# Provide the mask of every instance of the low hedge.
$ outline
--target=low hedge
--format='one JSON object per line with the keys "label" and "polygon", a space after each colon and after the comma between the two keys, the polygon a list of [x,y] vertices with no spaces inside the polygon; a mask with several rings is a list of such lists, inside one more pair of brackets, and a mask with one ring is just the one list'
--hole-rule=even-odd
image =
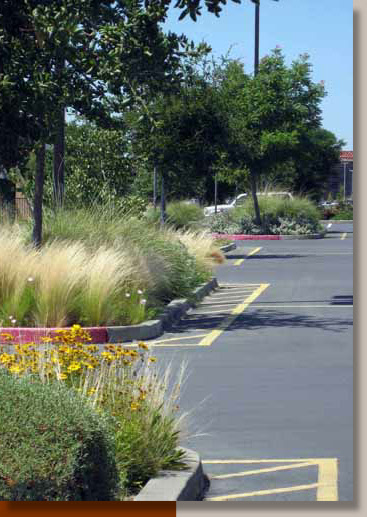
{"label": "low hedge", "polygon": [[79,394],[59,383],[43,384],[38,380],[29,377],[15,378],[5,371],[0,369],[0,500],[15,501],[104,501],[117,499],[120,489],[120,480],[115,461],[115,442],[111,426],[104,415],[96,413]]}
{"label": "low hedge", "polygon": [[252,200],[248,200],[244,205],[215,215],[210,218],[209,223],[211,231],[217,233],[240,234],[267,234],[276,235],[280,234],[291,235],[304,235],[320,232],[319,217],[319,213],[317,207],[312,202],[305,198],[293,198],[292,200],[286,199],[266,197],[265,196],[258,199],[262,222],[260,226],[255,223],[255,214]]}

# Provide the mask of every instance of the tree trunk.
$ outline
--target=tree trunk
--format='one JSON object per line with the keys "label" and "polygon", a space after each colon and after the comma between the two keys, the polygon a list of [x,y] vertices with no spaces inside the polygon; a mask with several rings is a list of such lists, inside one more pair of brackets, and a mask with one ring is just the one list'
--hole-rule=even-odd
{"label": "tree trunk", "polygon": [[[56,210],[62,206],[64,197],[64,172],[65,150],[65,109],[63,105],[62,107],[57,107],[56,126],[56,134],[54,144],[53,175],[53,188],[55,208]],[[65,60],[61,50],[57,58],[56,65],[56,73],[60,78],[60,83],[65,67]]]}
{"label": "tree trunk", "polygon": [[43,143],[36,149],[36,169],[35,182],[34,205],[33,215],[34,215],[33,239],[33,243],[36,248],[40,247],[42,240],[42,214],[43,196],[44,180],[45,158],[45,144]]}
{"label": "tree trunk", "polygon": [[217,179],[217,175],[215,175],[214,182],[214,198],[215,210],[215,214],[217,214],[217,200],[218,190]]}
{"label": "tree trunk", "polygon": [[156,210],[157,206],[157,173],[156,166],[154,166],[153,177],[153,202],[154,210]]}
{"label": "tree trunk", "polygon": [[256,175],[252,169],[250,172],[250,180],[252,196],[254,204],[255,218],[255,223],[260,226],[261,224],[261,218],[260,211],[258,203],[257,195],[256,180]]}
{"label": "tree trunk", "polygon": [[165,223],[166,215],[166,207],[165,196],[164,179],[164,175],[162,171],[161,184],[161,226],[163,227]]}
{"label": "tree trunk", "polygon": [[64,108],[61,108],[58,114],[57,121],[56,136],[54,144],[53,171],[53,188],[55,208],[56,209],[60,208],[63,204],[64,194],[64,171],[65,149],[65,112]]}

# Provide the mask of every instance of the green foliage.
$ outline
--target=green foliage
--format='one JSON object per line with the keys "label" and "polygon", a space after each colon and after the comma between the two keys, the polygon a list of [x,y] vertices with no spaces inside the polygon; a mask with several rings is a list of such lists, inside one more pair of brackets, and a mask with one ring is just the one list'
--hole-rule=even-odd
{"label": "green foliage", "polygon": [[132,413],[129,419],[124,418],[123,415],[117,417],[118,427],[116,434],[117,449],[116,454],[116,461],[120,471],[126,473],[126,483],[128,491],[133,493],[138,491],[151,477],[155,476],[162,470],[170,469],[171,470],[183,468],[184,450],[178,449],[179,435],[176,421],[172,416],[164,415],[163,407],[152,410],[143,407],[139,412]]}
{"label": "green foliage", "polygon": [[253,200],[248,200],[242,205],[231,210],[212,216],[210,225],[211,231],[219,233],[240,234],[305,234],[314,233],[319,231],[319,212],[317,206],[306,198],[298,197],[291,199],[283,199],[275,197],[260,196],[258,198],[262,222],[260,226],[255,224],[255,214]]}
{"label": "green foliage", "polygon": [[115,460],[115,444],[111,424],[103,414],[97,415],[89,404],[76,393],[59,383],[44,385],[35,379],[25,378],[17,379],[0,369],[0,499],[11,501],[99,501],[115,500],[120,488],[120,482]]}
{"label": "green foliage", "polygon": [[[182,201],[172,201],[167,204],[166,211],[167,218],[166,222],[175,229],[193,229],[198,228],[204,219],[203,209],[199,206],[193,203]],[[147,220],[153,223],[159,223],[160,219],[160,210],[150,206],[145,215]]]}
{"label": "green foliage", "polygon": [[[185,245],[181,243],[177,235],[168,234],[155,225],[147,224],[146,219],[140,219],[127,215],[125,211],[110,205],[102,206],[96,205],[89,208],[69,210],[59,210],[55,213],[51,211],[45,213],[44,232],[45,248],[52,245],[49,251],[48,267],[52,269],[52,277],[45,276],[44,288],[45,296],[37,302],[38,312],[43,307],[42,313],[48,315],[47,302],[54,293],[61,298],[70,323],[80,322],[81,317],[84,324],[102,324],[108,323],[123,324],[139,323],[164,303],[176,298],[186,297],[196,287],[210,276],[210,268],[200,266],[194,253],[190,253]],[[147,303],[143,310],[136,295],[138,290],[143,290]],[[91,288],[89,284],[92,280],[95,288]],[[131,294],[130,298],[125,297],[126,292]],[[52,303],[56,313],[56,302]],[[105,316],[97,318],[91,314]],[[26,278],[31,274],[28,269]],[[89,305],[91,310],[85,311]]]}
{"label": "green foliage", "polygon": [[332,209],[330,213],[330,218],[334,220],[353,220],[353,205],[347,203],[341,202],[337,207],[333,207],[333,211]]}

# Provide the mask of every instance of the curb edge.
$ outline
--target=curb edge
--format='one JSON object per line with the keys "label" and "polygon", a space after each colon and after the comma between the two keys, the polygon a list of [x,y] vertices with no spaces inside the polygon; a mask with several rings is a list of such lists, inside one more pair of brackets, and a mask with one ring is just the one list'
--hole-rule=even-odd
{"label": "curb edge", "polygon": [[184,461],[188,469],[173,471],[174,470],[161,471],[156,478],[151,478],[134,499],[134,501],[198,501],[202,499],[209,482],[204,473],[200,457],[197,452],[189,449],[179,448],[186,453]]}

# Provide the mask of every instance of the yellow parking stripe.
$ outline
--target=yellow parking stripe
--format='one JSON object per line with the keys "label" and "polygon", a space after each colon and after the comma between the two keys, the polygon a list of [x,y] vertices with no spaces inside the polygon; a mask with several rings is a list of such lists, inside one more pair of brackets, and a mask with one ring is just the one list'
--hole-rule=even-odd
{"label": "yellow parking stripe", "polygon": [[205,499],[209,501],[223,501],[231,499],[237,499],[255,496],[268,495],[317,488],[316,497],[316,501],[338,501],[338,462],[337,458],[300,458],[298,459],[281,459],[225,460],[203,460],[202,464],[215,464],[219,465],[232,464],[260,464],[283,463],[283,465],[250,470],[241,472],[221,475],[211,476],[211,479],[219,480],[234,477],[240,477],[284,470],[290,470],[294,468],[300,468],[314,466],[318,466],[318,479],[317,483],[264,490],[220,496]]}
{"label": "yellow parking stripe", "polygon": [[319,462],[318,478],[317,501],[338,501],[338,488],[337,484],[338,474],[338,470],[337,459],[325,459]]}
{"label": "yellow parking stripe", "polygon": [[[290,459],[288,458],[284,459],[280,459],[236,459],[214,460],[202,460],[202,464],[253,464],[268,463],[266,464],[273,463],[294,463],[305,462],[318,463],[330,458],[294,458]],[[336,457],[331,459],[336,460]]]}
{"label": "yellow parking stripe", "polygon": [[234,477],[242,477],[250,475],[255,475],[272,472],[287,470],[318,465],[314,462],[304,462],[300,463],[294,463],[280,466],[261,469],[252,470],[235,473],[220,475],[210,476],[210,479],[226,479]]}
{"label": "yellow parking stripe", "polygon": [[275,303],[275,304],[270,305],[254,304],[250,307],[255,308],[337,308],[341,307],[343,308],[348,307],[352,307],[353,309],[353,304],[346,304],[348,303],[343,304],[339,303],[333,304],[299,304],[300,305],[292,304],[285,305]]}
{"label": "yellow parking stripe", "polygon": [[[253,250],[246,254],[246,258],[247,258],[253,255],[258,252],[263,248],[260,247],[258,247],[254,249]],[[236,260],[233,264],[234,266],[238,266],[242,264],[244,262],[245,258],[244,258]]]}
{"label": "yellow parking stripe", "polygon": [[237,266],[243,263],[244,261],[244,259],[240,259],[236,260],[233,264],[235,266]]}
{"label": "yellow parking stripe", "polygon": [[233,322],[254,300],[260,296],[260,294],[271,284],[260,284],[260,286],[242,303],[237,306],[233,309],[231,314],[225,318],[223,322],[218,326],[218,328],[212,331],[205,337],[201,340],[200,345],[203,346],[209,346],[230,326]]}
{"label": "yellow parking stripe", "polygon": [[146,344],[148,345],[153,344],[157,344],[174,341],[183,340],[193,339],[206,336],[206,334],[201,334],[197,335],[192,335],[184,337],[180,336],[165,339],[161,340],[156,340],[151,342],[147,341]]}
{"label": "yellow parking stripe", "polygon": [[233,499],[245,498],[250,497],[275,494],[282,493],[290,493],[290,492],[306,490],[313,489],[318,487],[318,483],[309,484],[281,488],[257,491],[238,494],[232,494],[225,496],[214,497],[210,498],[206,498],[205,501],[225,501]]}
{"label": "yellow parking stripe", "polygon": [[249,253],[248,252],[247,257],[249,257],[255,254],[261,250],[262,248],[263,247],[258,247],[254,249]]}

